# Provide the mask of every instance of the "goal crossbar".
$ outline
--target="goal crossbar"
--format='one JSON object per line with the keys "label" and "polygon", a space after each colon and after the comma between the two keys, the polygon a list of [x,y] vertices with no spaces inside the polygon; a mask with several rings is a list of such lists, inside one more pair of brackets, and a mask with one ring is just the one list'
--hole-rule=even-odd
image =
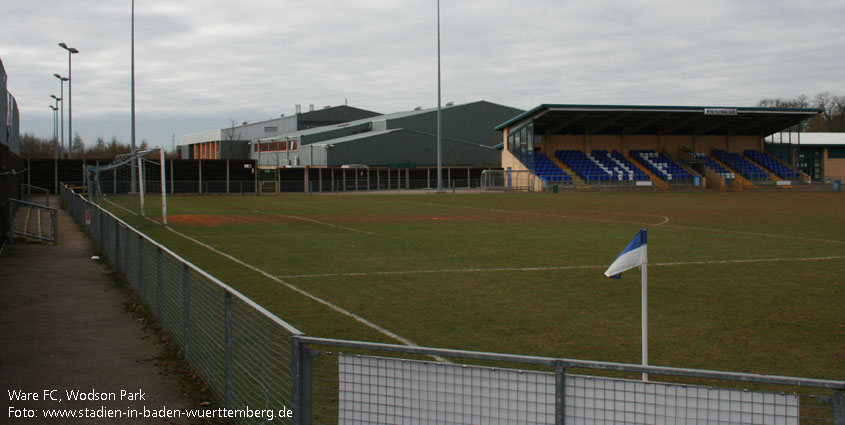
{"label": "goal crossbar", "polygon": [[[156,191],[155,186],[148,186],[148,183],[160,181],[161,209],[162,224],[167,224],[166,191],[166,180],[164,152],[163,148],[135,150],[130,153],[117,155],[111,163],[86,167],[90,186],[89,195],[91,201],[99,204],[103,196],[110,195],[128,195],[132,197],[137,196],[137,211],[132,208],[121,207],[135,215],[146,216],[145,197]],[[149,163],[153,165],[152,171],[157,166],[160,172],[153,175],[147,173],[145,163]],[[152,159],[144,158],[157,151],[159,152],[158,158]],[[127,186],[125,177],[118,180],[118,175],[123,176],[132,175]],[[110,175],[112,182],[105,181],[104,175]]]}

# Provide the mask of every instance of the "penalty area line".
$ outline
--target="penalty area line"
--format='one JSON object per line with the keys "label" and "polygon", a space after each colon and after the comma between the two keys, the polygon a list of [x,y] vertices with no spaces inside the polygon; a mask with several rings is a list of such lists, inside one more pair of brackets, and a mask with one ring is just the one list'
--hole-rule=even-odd
{"label": "penalty area line", "polygon": [[297,220],[306,221],[314,223],[338,228],[349,231],[356,232],[369,235],[373,235],[373,233],[368,231],[342,226],[313,219],[302,217],[271,212],[256,210],[252,210],[255,212],[265,214],[273,215],[281,217],[289,218]]}

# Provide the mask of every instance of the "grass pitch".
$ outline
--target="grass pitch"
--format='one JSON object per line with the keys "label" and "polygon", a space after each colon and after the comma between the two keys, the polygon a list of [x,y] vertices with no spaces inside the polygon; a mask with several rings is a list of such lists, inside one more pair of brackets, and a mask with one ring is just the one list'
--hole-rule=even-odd
{"label": "grass pitch", "polygon": [[[845,379],[845,196],[841,193],[778,192],[708,193],[630,193],[375,195],[190,196],[167,198],[171,228],[357,315],[419,345],[631,363],[640,362],[640,272],[632,270],[618,280],[605,278],[603,272],[641,227],[649,229],[649,336],[650,364],[832,379]],[[310,335],[387,342],[397,342],[373,329],[166,229],[112,208],[113,212]]]}

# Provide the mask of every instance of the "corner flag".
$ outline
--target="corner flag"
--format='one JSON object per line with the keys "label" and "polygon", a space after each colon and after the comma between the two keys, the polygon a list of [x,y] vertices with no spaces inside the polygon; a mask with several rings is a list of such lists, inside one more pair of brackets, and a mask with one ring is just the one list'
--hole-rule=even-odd
{"label": "corner flag", "polygon": [[[648,366],[648,360],[647,291],[647,229],[641,229],[612,264],[609,267],[604,274],[609,277],[621,279],[621,273],[639,266],[641,269],[641,294],[642,362],[642,366]],[[648,381],[648,373],[642,372],[642,381]]]}
{"label": "corner flag", "polygon": [[604,273],[608,277],[619,279],[621,278],[621,273],[647,263],[647,229],[641,229]]}

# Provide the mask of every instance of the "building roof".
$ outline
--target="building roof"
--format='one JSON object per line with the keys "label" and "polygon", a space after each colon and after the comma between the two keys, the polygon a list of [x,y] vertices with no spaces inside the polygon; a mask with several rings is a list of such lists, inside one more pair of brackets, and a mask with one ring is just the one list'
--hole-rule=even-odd
{"label": "building roof", "polygon": [[359,140],[391,133],[403,131],[402,129],[388,129],[390,130],[385,130],[362,133],[360,133],[333,139],[327,141],[317,142],[306,146],[325,146],[332,147],[333,145],[348,142]]}
{"label": "building roof", "polygon": [[554,134],[637,134],[697,134],[768,135],[793,126],[823,111],[823,109],[807,108],[714,107],[704,106],[602,105],[542,104],[497,126],[496,130],[533,123],[535,134],[543,134],[548,131]]}
{"label": "building roof", "polygon": [[845,133],[813,132],[792,133],[786,132],[781,133],[776,133],[766,137],[765,142],[775,144],[799,144],[803,146],[845,146]]}
{"label": "building roof", "polygon": [[250,140],[256,138],[248,135],[241,135],[241,131],[250,132],[245,129],[256,129],[273,132],[265,137],[270,138],[281,133],[289,133],[285,128],[294,130],[299,126],[305,126],[309,128],[318,128],[326,125],[330,126],[336,123],[345,121],[353,117],[365,117],[378,116],[379,113],[345,105],[339,105],[320,109],[253,122],[248,122],[221,129],[210,130],[179,136],[177,143],[179,146],[212,141],[235,140]]}
{"label": "building roof", "polygon": [[[436,107],[419,109],[409,111],[403,111],[380,115],[352,121],[291,132],[277,135],[272,137],[267,137],[260,139],[261,141],[274,140],[288,138],[300,138],[298,137],[323,133],[345,128],[358,126],[365,124],[376,122],[393,120],[412,116],[421,115],[437,111]],[[487,102],[482,100],[463,104],[457,104],[441,107],[442,110],[453,108],[457,108],[478,103]],[[371,135],[376,133],[369,132]]]}

